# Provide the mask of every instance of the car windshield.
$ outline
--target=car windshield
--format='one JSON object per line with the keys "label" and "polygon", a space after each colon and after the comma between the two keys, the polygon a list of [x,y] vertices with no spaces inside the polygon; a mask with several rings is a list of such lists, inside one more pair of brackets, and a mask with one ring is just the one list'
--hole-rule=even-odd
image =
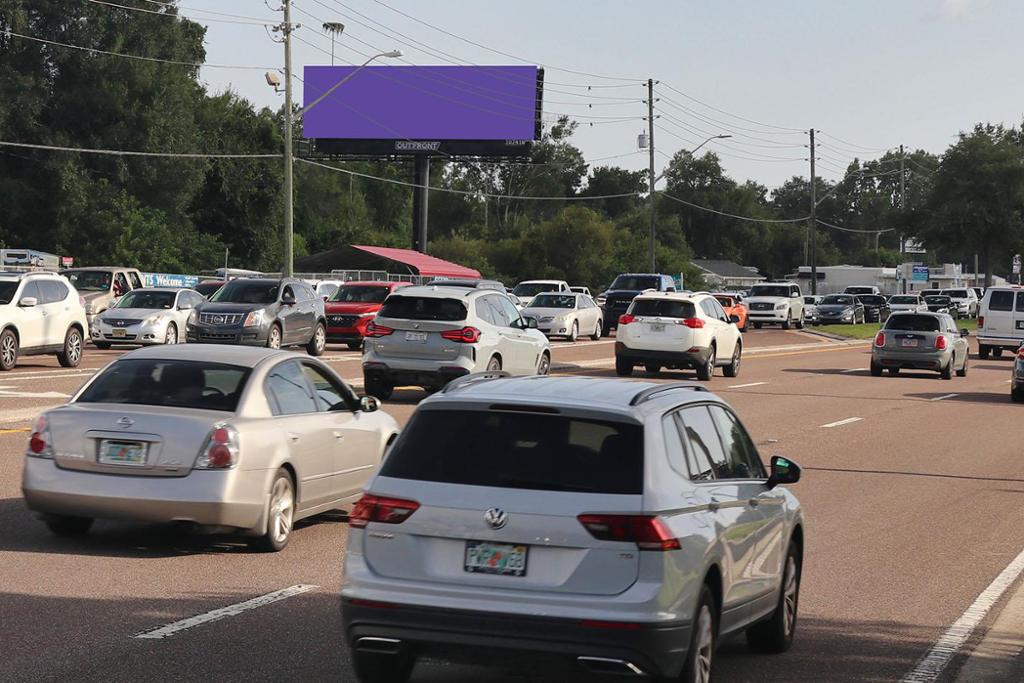
{"label": "car windshield", "polygon": [[885,297],[878,295],[861,295],[857,297],[860,301],[860,302],[866,305],[875,306],[880,306],[886,303]]}
{"label": "car windshield", "polygon": [[931,296],[924,296],[926,303],[930,304],[939,305],[948,305],[951,301],[948,296],[940,295],[933,295]]}
{"label": "car windshield", "polygon": [[195,290],[205,297],[209,297],[223,286],[224,283],[220,281],[214,282],[206,282],[196,285]]}
{"label": "car windshield", "polygon": [[884,328],[888,330],[930,332],[936,332],[940,330],[939,318],[931,315],[892,315],[888,319]]}
{"label": "car windshield", "polygon": [[751,289],[750,297],[783,297],[788,298],[790,294],[790,289],[786,286],[774,286],[767,285],[763,286],[756,286]]}
{"label": "car windshield", "polygon": [[538,294],[552,291],[558,289],[558,285],[554,283],[547,282],[543,283],[520,283],[514,288],[512,293],[516,296],[524,299],[536,296]]}
{"label": "car windshield", "polygon": [[111,271],[64,271],[64,274],[75,287],[78,291],[107,291],[111,289],[112,275]]}
{"label": "car windshield", "polygon": [[461,302],[455,299],[411,296],[393,295],[387,299],[379,313],[381,318],[389,318],[419,320],[431,320],[455,322],[464,320],[467,315],[467,310]]}
{"label": "car windshield", "polygon": [[628,290],[641,291],[647,289],[658,289],[660,284],[660,278],[655,276],[619,275],[615,279],[610,288],[612,290]]}
{"label": "car windshield", "polygon": [[894,296],[889,300],[890,304],[910,304],[915,305],[919,303],[919,298],[912,296]]}
{"label": "car windshield", "polygon": [[11,303],[18,287],[18,281],[0,281],[0,305],[5,305]]}
{"label": "car windshield", "polygon": [[957,298],[966,298],[969,296],[966,290],[960,289],[951,289],[949,290],[943,290],[942,294],[946,296]]}
{"label": "car windshield", "polygon": [[329,301],[333,302],[360,303],[383,303],[390,291],[389,287],[381,286],[343,286],[338,288]]}
{"label": "car windshield", "polygon": [[691,318],[696,317],[695,305],[691,302],[668,299],[635,299],[632,305],[630,313],[635,316],[654,316],[676,318]]}
{"label": "car windshield", "polygon": [[82,403],[128,404],[201,409],[234,412],[250,371],[246,367],[200,361],[126,358],[113,363],[94,380],[76,401]]}
{"label": "car windshield", "polygon": [[804,296],[803,299],[805,304],[809,304],[813,305],[817,303],[817,297],[813,296]]}
{"label": "car windshield", "polygon": [[854,297],[851,295],[828,295],[830,296],[825,296],[821,302],[821,305],[854,305]]}
{"label": "car windshield", "polygon": [[139,290],[135,290],[127,294],[120,299],[115,307],[123,309],[133,308],[138,309],[171,309],[174,305],[176,294],[173,292],[162,292]]}
{"label": "car windshield", "polygon": [[384,462],[380,474],[384,477],[472,486],[571,492],[640,495],[643,489],[643,428],[635,424],[525,412],[514,406],[496,405],[491,410],[469,413],[465,410],[423,410],[415,414]]}
{"label": "car windshield", "polygon": [[277,299],[279,284],[277,280],[255,281],[249,281],[235,280],[224,285],[210,298],[211,302],[253,304],[267,304],[274,303]]}
{"label": "car windshield", "polygon": [[561,308],[570,309],[575,308],[576,302],[576,295],[541,294],[535,297],[530,304],[530,308]]}

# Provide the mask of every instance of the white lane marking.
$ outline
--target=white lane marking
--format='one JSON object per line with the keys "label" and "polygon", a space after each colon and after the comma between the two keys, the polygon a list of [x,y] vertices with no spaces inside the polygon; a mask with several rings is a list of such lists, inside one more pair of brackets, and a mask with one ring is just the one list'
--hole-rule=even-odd
{"label": "white lane marking", "polygon": [[860,417],[852,417],[848,418],[834,422],[825,424],[820,426],[820,428],[832,428],[841,426],[857,422],[864,419]]}
{"label": "white lane marking", "polygon": [[3,385],[5,386],[0,386],[0,398],[69,398],[70,394],[52,391],[42,392],[10,391],[16,387]]}
{"label": "white lane marking", "polygon": [[734,389],[750,387],[765,385],[769,383],[765,381],[760,382],[756,382],[744,384],[735,385],[731,385],[726,388]]}
{"label": "white lane marking", "polygon": [[845,369],[840,372],[843,373],[851,373],[858,372],[867,371],[870,369],[868,368],[851,368],[849,369]]}
{"label": "white lane marking", "polygon": [[608,358],[610,359],[601,359],[586,361],[579,361],[575,362],[571,361],[559,362],[552,363],[552,370],[564,370],[578,368],[594,367],[609,366],[614,363],[614,359]]}
{"label": "white lane marking", "polygon": [[3,377],[3,381],[13,381],[35,379],[44,379],[77,378],[90,376],[96,372],[94,369],[87,371],[63,372],[57,371],[30,373],[13,373]]}
{"label": "white lane marking", "polygon": [[938,679],[941,673],[970,637],[974,630],[1009,587],[1014,584],[1024,570],[1024,551],[1022,551],[975,600],[967,609],[938,639],[912,670],[902,679],[902,683],[929,683]]}
{"label": "white lane marking", "polygon": [[133,637],[139,639],[160,639],[172,636],[182,631],[207,623],[227,617],[235,616],[243,612],[261,607],[291,597],[316,589],[320,586],[312,585],[297,584],[290,587],[269,593],[249,600],[224,607],[168,624],[164,626],[137,634]]}
{"label": "white lane marking", "polygon": [[552,348],[570,348],[603,345],[614,344],[614,339],[610,340],[566,342],[565,341],[553,342],[550,344]]}
{"label": "white lane marking", "polygon": [[955,393],[951,393],[946,395],[941,396],[930,399],[933,402],[955,397],[960,394]]}

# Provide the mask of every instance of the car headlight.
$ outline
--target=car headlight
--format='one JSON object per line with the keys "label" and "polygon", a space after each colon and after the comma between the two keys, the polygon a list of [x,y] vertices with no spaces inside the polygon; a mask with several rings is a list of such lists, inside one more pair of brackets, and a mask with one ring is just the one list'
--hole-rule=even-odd
{"label": "car headlight", "polygon": [[785,302],[781,303],[779,303],[775,305],[775,310],[783,310],[788,308],[789,304]]}
{"label": "car headlight", "polygon": [[146,325],[153,325],[159,323],[162,318],[158,315],[153,315],[145,320],[144,323]]}
{"label": "car headlight", "polygon": [[553,321],[555,317],[551,316],[544,316],[539,319],[539,322],[544,323],[549,323]]}
{"label": "car headlight", "polygon": [[243,327],[256,327],[261,325],[263,321],[263,316],[264,312],[262,308],[254,311],[249,312],[243,322]]}
{"label": "car headlight", "polygon": [[197,310],[193,309],[189,314],[187,321],[187,325],[193,325],[198,322],[199,314]]}
{"label": "car headlight", "polygon": [[600,296],[596,297],[595,302],[600,306],[604,306],[606,302],[606,297],[604,296]]}

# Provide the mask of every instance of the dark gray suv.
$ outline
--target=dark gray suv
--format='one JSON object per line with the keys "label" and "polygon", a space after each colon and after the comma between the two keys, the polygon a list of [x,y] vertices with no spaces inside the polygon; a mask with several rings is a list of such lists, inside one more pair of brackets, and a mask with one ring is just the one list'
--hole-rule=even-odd
{"label": "dark gray suv", "polygon": [[197,306],[190,315],[187,326],[187,341],[191,343],[209,343],[232,344],[277,348],[304,345],[310,355],[319,356],[324,352],[326,341],[326,321],[324,303],[308,283],[295,279],[262,279],[247,278],[230,281],[218,290],[209,300]]}

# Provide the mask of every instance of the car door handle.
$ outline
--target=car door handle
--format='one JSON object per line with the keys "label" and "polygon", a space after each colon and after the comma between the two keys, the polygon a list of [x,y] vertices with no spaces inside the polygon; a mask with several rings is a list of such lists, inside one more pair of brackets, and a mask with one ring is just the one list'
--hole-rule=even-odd
{"label": "car door handle", "polygon": [[300,442],[301,438],[298,434],[297,434],[289,432],[288,435],[289,439],[294,443]]}

